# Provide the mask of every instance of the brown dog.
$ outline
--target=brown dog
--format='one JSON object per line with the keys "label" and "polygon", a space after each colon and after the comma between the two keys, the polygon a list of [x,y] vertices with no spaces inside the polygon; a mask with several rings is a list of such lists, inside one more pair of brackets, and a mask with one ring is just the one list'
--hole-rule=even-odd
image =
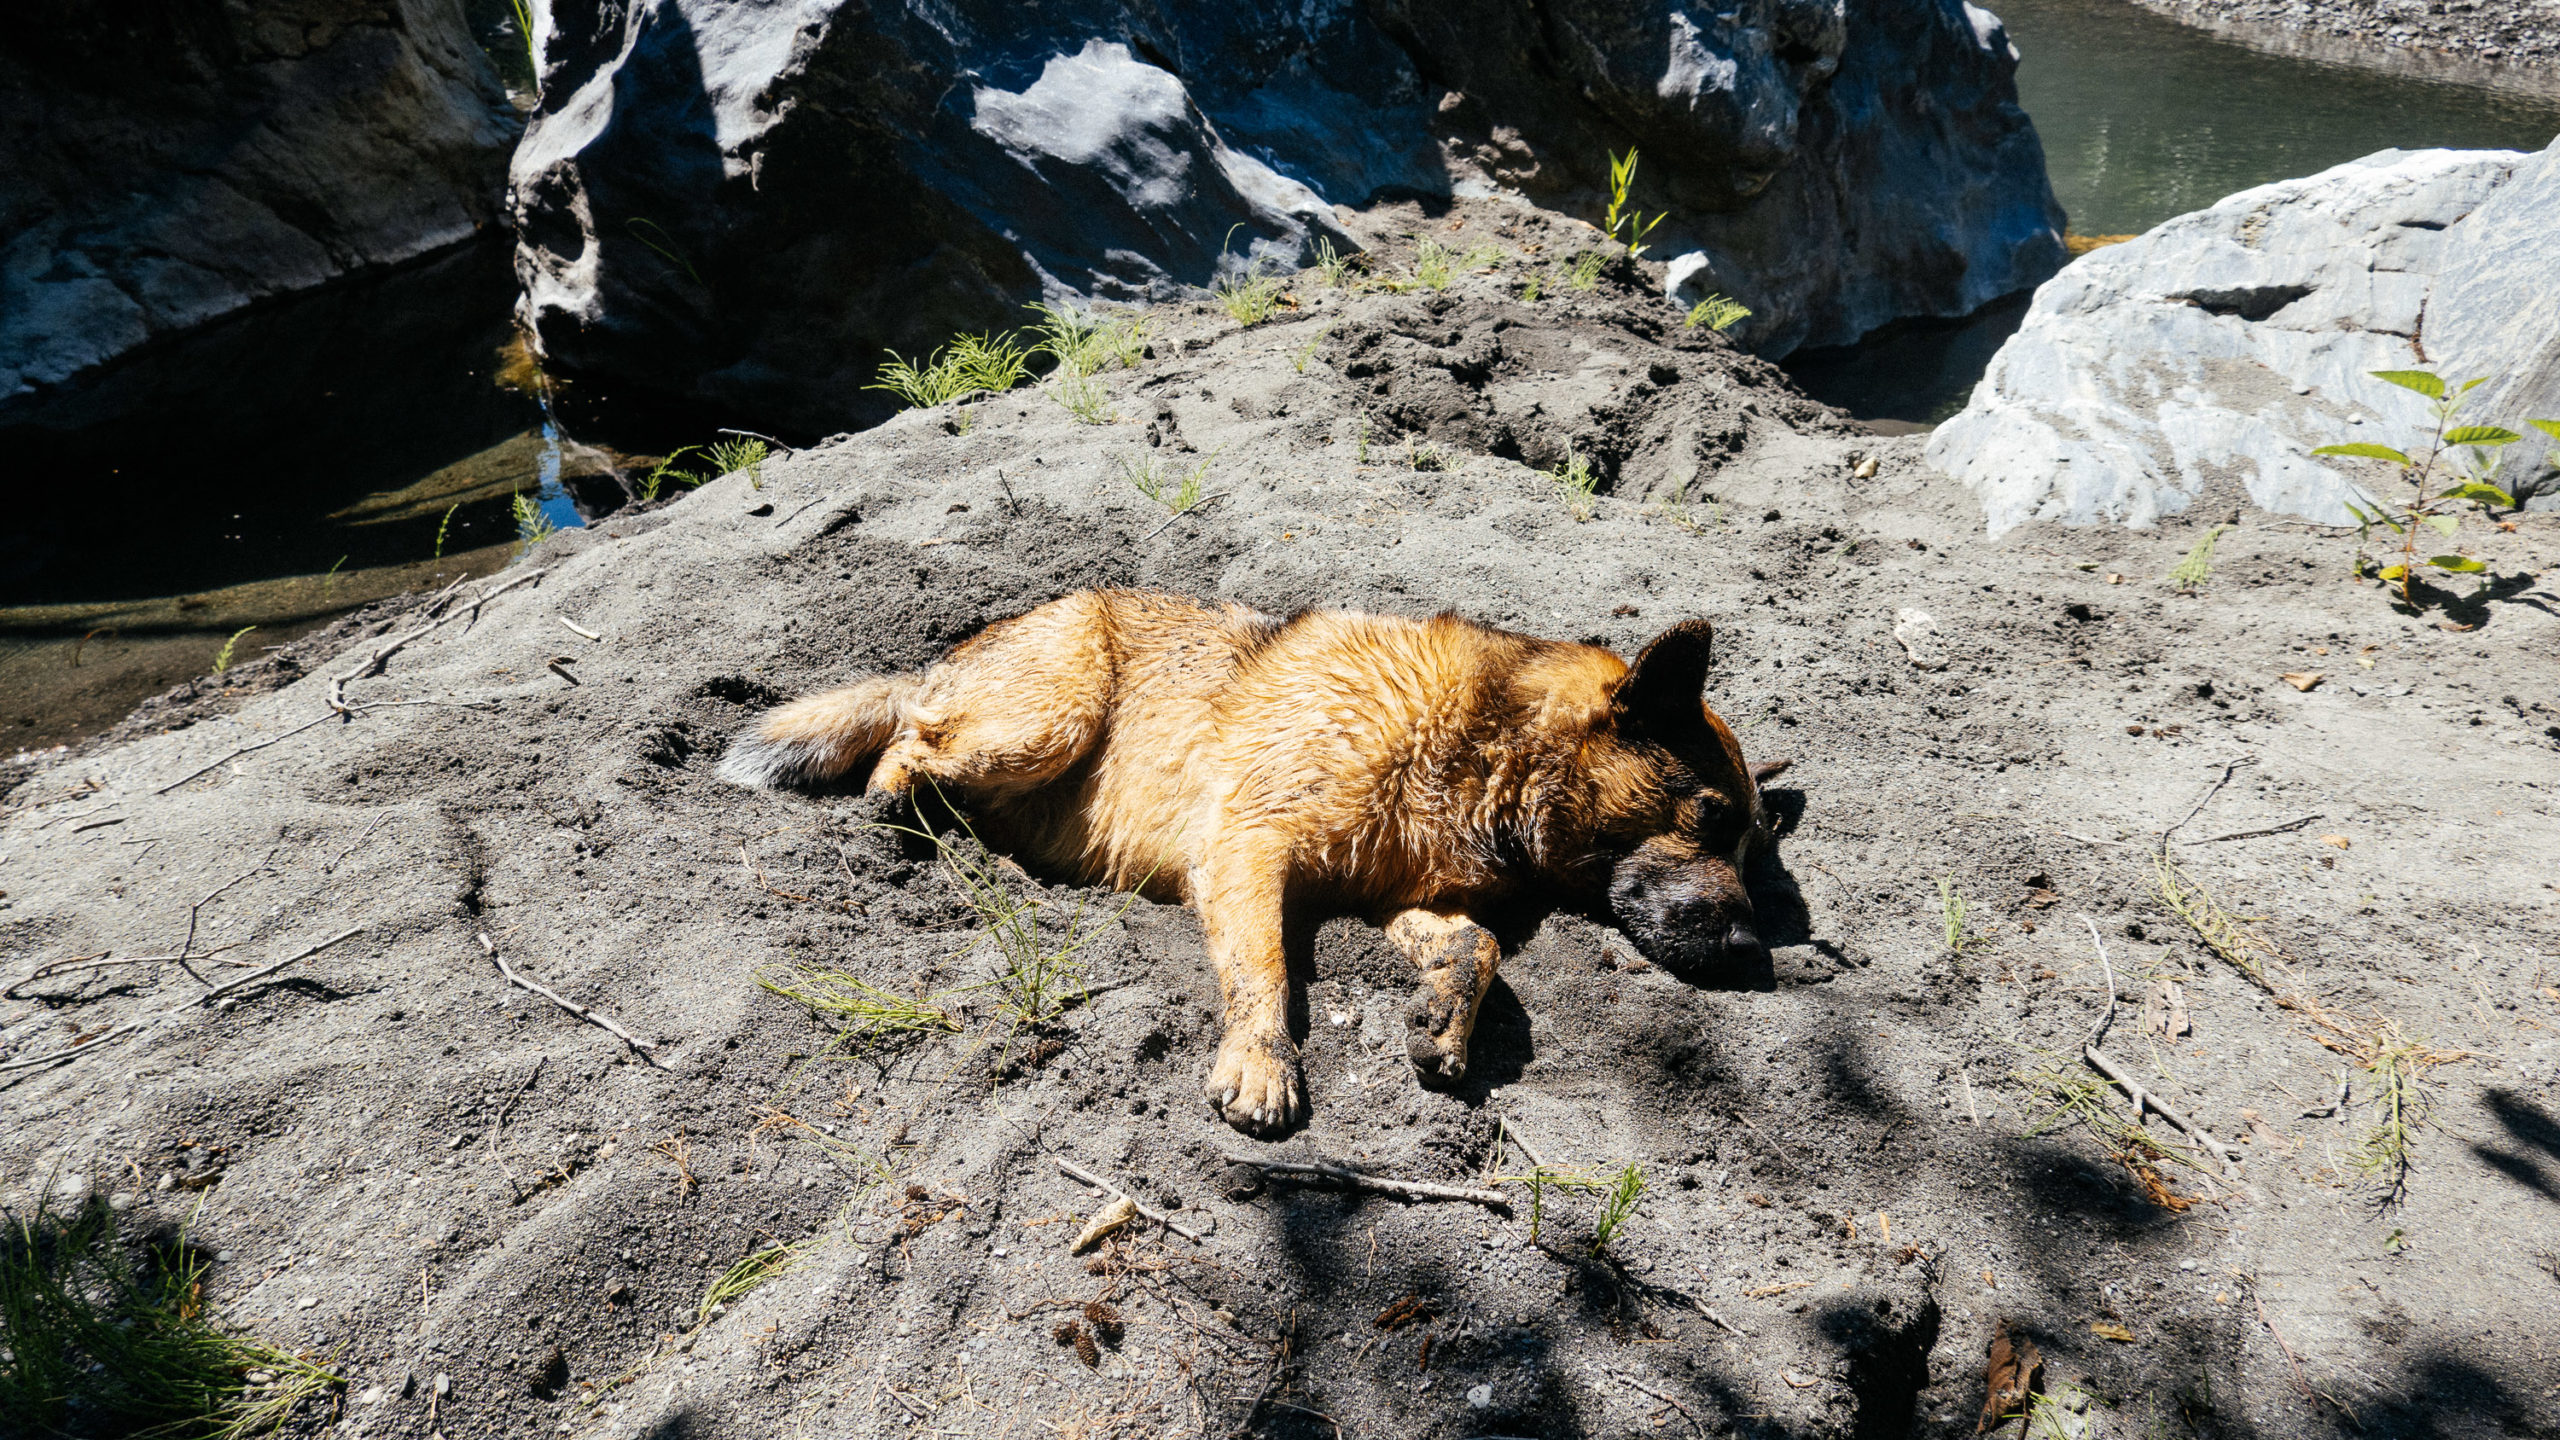
{"label": "brown dog", "polygon": [[1737,738],[1701,699],[1713,632],[1703,620],[1680,623],[1647,644],[1632,667],[1607,650],[1504,633],[1446,615],[1423,621],[1334,611],[1280,618],[1161,593],[1119,590],[1074,594],[977,633],[926,673],[870,679],[773,709],[730,747],[720,774],[751,787],[821,781],[868,769],[869,789],[905,796],[921,776],[970,809],[995,843],[1071,877],[1187,901],[1198,909],[1225,1000],[1227,1028],[1207,1088],[1214,1107],[1237,1129],[1269,1135],[1294,1125],[1306,1111],[1281,938],[1283,902],[1295,897],[1390,916],[1386,933],[1423,970],[1408,1049],[1425,1075],[1456,1079],[1500,951],[1468,911],[1509,894],[1606,909],[1646,955],[1677,969],[1758,952],[1741,867],[1766,830],[1759,785],[1787,762],[1745,766]]}

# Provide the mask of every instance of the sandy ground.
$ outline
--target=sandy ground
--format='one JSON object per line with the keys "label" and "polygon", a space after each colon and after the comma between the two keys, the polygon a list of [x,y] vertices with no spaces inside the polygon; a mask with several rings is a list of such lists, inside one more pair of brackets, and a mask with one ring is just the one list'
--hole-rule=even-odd
{"label": "sandy ground", "polygon": [[[67,1062],[0,1073],[4,1202],[97,1190],[216,1251],[209,1297],[226,1320],[336,1358],[349,1386],[298,1433],[474,1436],[1959,1435],[1975,1428],[1996,1326],[2040,1346],[2047,1432],[2077,1437],[2560,1434],[2560,600],[2531,578],[2560,555],[2560,516],[2473,528],[2500,599],[2406,616],[2349,576],[2349,540],[2221,503],[2155,532],[2028,530],[1988,543],[1968,496],[1918,464],[1918,439],[1860,435],[1640,290],[1514,299],[1518,262],[1442,293],[1345,296],[1300,283],[1297,309],[1247,331],[1205,306],[1156,314],[1153,360],[1105,379],[1116,420],[1082,425],[1041,389],[896,421],[542,546],[491,584],[541,572],[345,686],[355,718],[327,721],[328,680],[430,612],[369,612],[290,653],[280,688],[174,697],[110,739],[10,775],[0,833],[0,947],[13,977],[85,955],[168,955],[191,925],[215,984],[362,930],[212,1004],[171,964],[63,973],[0,1000],[0,1064],[99,1036]],[[1405,966],[1360,917],[1299,916],[1312,1122],[1275,1146],[1227,1131],[1199,1095],[1219,1025],[1192,915],[1003,877],[1082,931],[1084,1002],[1038,1027],[999,1014],[991,950],[947,863],[851,795],[753,795],[713,778],[725,740],[760,707],[865,670],[921,665],[987,621],[1098,584],[1150,585],[1255,604],[1437,612],[1626,648],[1686,616],[1719,626],[1711,696],[1755,758],[1790,757],[1778,847],[1754,875],[1770,963],[1710,988],[1669,977],[1590,916],[1522,914],[1463,1089],[1423,1090],[1402,1055]],[[1547,1191],[1535,1244],[1524,1186],[1508,1211],[1261,1180],[1227,1155],[1321,1157],[1408,1179],[1474,1184],[1530,1165],[1513,1134],[1555,1166],[1641,1169],[1643,1200],[1603,1257],[1591,1253],[1597,1196]],[[2109,1008],[2105,1051],[2242,1159],[2136,1168],[2042,1099]],[[794,964],[941,995],[957,1031],[849,1040],[755,979]],[[2396,1194],[2353,1167],[2396,1036],[2417,1044],[2413,1166]],[[2205,946],[2163,901],[2153,857],[2173,826],[2176,864],[2253,930],[2269,992]],[[1205,1233],[1198,1244],[1153,1229],[1068,1255],[1100,1198],[1059,1172],[1067,1158]],[[1173,519],[1122,476],[1142,453],[1206,471],[1202,507]],[[1571,440],[1612,482],[1584,522],[1543,474]],[[522,974],[630,1029],[647,1055],[504,979],[480,936]],[[2160,577],[2227,515],[2210,583],[2189,595]],[[706,1292],[739,1261],[784,1245],[775,1275],[714,1308]],[[1116,1315],[1086,1359],[1056,1332],[1089,1301]],[[1500,209],[1506,247],[1570,241]],[[1947,945],[1941,883],[1967,902],[1962,944]]]}

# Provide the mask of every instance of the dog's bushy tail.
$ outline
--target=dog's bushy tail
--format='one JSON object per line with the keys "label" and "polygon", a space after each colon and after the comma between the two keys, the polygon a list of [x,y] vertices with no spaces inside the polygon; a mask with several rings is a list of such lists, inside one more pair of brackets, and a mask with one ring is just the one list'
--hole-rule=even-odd
{"label": "dog's bushy tail", "polygon": [[919,683],[912,675],[866,679],[847,687],[794,701],[769,711],[732,742],[718,770],[722,779],[753,788],[806,785],[834,780],[874,763],[905,723]]}

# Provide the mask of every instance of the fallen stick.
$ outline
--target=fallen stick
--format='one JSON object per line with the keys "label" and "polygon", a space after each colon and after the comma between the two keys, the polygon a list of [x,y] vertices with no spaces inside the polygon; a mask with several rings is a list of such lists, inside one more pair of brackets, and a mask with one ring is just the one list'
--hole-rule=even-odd
{"label": "fallen stick", "polygon": [[1546,1167],[1547,1162],[1508,1118],[1504,1117],[1500,1123],[1504,1132],[1512,1143],[1516,1144],[1533,1165],[1541,1168]]}
{"label": "fallen stick", "polygon": [[2118,1003],[2118,993],[2110,962],[2093,919],[2084,912],[2080,916],[2087,927],[2101,963],[2107,986],[2107,1002],[2105,1010],[2087,1042],[2087,1048],[2094,1050],[2102,1041],[2110,1025]]}
{"label": "fallen stick", "polygon": [[1704,1436],[1709,1432],[1691,1411],[1676,1398],[1624,1372],[1601,1366],[1602,1373],[1663,1403],[1679,1413],[1697,1435]]}
{"label": "fallen stick", "polygon": [[572,632],[592,642],[599,642],[603,639],[602,635],[577,624],[564,616],[555,614],[554,618],[563,626]]}
{"label": "fallen stick", "polygon": [[1154,537],[1183,517],[1201,510],[1218,499],[1225,498],[1229,492],[1218,492],[1200,499],[1184,509],[1176,511],[1142,537],[1140,544]]}
{"label": "fallen stick", "polygon": [[603,1029],[620,1039],[650,1065],[663,1069],[668,1068],[651,1053],[651,1048],[609,1017],[574,1003],[545,987],[520,975],[511,968],[485,932],[479,932],[476,938],[509,982],[543,997],[579,1019]]}
{"label": "fallen stick", "polygon": [[[491,600],[521,585],[537,580],[547,573],[547,567],[528,572],[482,593],[465,609],[446,613],[415,629],[384,643],[353,668],[330,677],[328,704],[333,712],[346,713],[351,709],[344,700],[343,685],[376,673],[393,656],[408,645],[427,636],[459,615],[466,615],[475,620],[481,607]],[[441,605],[462,582],[458,580],[429,602],[431,608]]]}
{"label": "fallen stick", "polygon": [[1140,1216],[1197,1243],[1206,1243],[1202,1234],[1176,1222],[1166,1213],[1152,1208],[1131,1195],[1063,1157],[1053,1157],[1058,1168],[1072,1178],[1130,1203]]}
{"label": "fallen stick", "polygon": [[2202,840],[2182,843],[2196,845],[2270,836],[2297,832],[2325,816],[2316,812],[2299,819],[2276,826],[2215,836]]}
{"label": "fallen stick", "polygon": [[74,1046],[46,1054],[0,1062],[0,1073],[78,1058],[109,1043],[153,1027],[195,1007],[200,1006],[267,977],[365,930],[361,923],[275,963],[211,989],[180,1004],[119,1027]]}
{"label": "fallen stick", "polygon": [[1508,1211],[1511,1199],[1497,1191],[1391,1179],[1326,1164],[1258,1159],[1229,1154],[1222,1157],[1231,1163],[1253,1166],[1274,1174],[1311,1176],[1362,1189],[1417,1199],[1441,1199],[1465,1201]]}
{"label": "fallen stick", "polygon": [[[13,983],[0,993],[0,999],[20,999],[17,990],[33,983],[82,970],[103,970],[143,964],[176,963],[183,966],[187,961],[212,959],[225,950],[237,947],[238,941],[209,951],[124,957],[112,957],[109,953],[49,963]],[[248,963],[240,961],[223,961],[227,966],[242,967]],[[202,985],[211,983],[195,976]]]}
{"label": "fallen stick", "polygon": [[128,817],[122,815],[85,821],[72,827],[70,833],[76,834],[91,830],[127,823]]}
{"label": "fallen stick", "polygon": [[1761,1131],[1739,1111],[1731,1111],[1733,1118],[1744,1125],[1800,1177],[1809,1174],[1778,1143]]}
{"label": "fallen stick", "polygon": [[2145,1088],[2113,1060],[2093,1045],[2084,1050],[2084,1060],[2126,1091],[2139,1113],[2146,1106],[2195,1139],[2227,1162],[2238,1162],[2242,1157],[2241,1152],[2223,1143]]}

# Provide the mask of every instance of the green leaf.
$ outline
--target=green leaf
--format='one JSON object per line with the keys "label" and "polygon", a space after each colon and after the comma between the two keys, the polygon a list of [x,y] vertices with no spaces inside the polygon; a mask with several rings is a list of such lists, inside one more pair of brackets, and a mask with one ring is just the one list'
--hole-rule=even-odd
{"label": "green leaf", "polygon": [[2475,425],[2458,427],[2444,433],[2443,444],[2452,445],[2489,446],[2510,444],[2522,439],[2520,434],[2497,426]]}
{"label": "green leaf", "polygon": [[2388,460],[2406,466],[2414,463],[2409,457],[2397,449],[2369,442],[2352,443],[2319,447],[2311,452],[2315,455],[2329,455]]}
{"label": "green leaf", "polygon": [[2542,431],[2556,439],[2560,439],[2560,420],[2550,419],[2528,419],[2524,423]]}
{"label": "green leaf", "polygon": [[2393,565],[2382,569],[2377,572],[2378,578],[2388,581],[2396,581],[2401,579],[2405,576],[2407,567],[2400,565]]}
{"label": "green leaf", "polygon": [[2482,572],[2486,569],[2485,563],[2460,554],[2429,557],[2428,564],[2441,570],[2460,573]]}
{"label": "green leaf", "polygon": [[2495,504],[2513,508],[2516,503],[2509,493],[2497,487],[2478,481],[2470,481],[2446,490],[2439,498],[2470,500],[2488,504]]}
{"label": "green leaf", "polygon": [[2455,533],[2459,525],[2458,518],[2450,516],[2431,515],[2424,517],[2425,522],[2442,533],[2449,536]]}
{"label": "green leaf", "polygon": [[2488,377],[2483,376],[2473,378],[2463,383],[2460,388],[2460,393],[2467,394],[2472,390],[2483,384],[2487,383]]}
{"label": "green leaf", "polygon": [[2434,399],[2442,399],[2446,388],[2444,382],[2432,372],[2407,370],[2403,371],[2379,371],[2369,372],[2373,377]]}

